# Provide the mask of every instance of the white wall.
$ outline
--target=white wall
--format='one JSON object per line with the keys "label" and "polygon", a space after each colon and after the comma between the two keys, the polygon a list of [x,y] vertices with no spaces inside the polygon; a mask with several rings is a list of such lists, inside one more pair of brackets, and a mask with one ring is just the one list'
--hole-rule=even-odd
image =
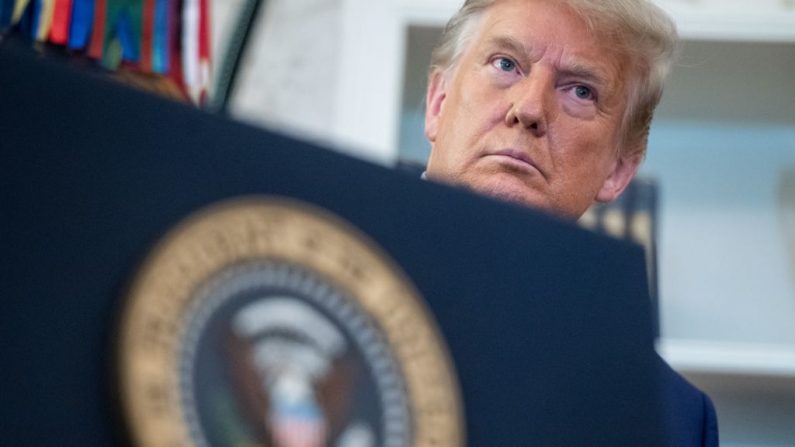
{"label": "white wall", "polygon": [[[341,0],[265,0],[247,49],[230,109],[231,114],[244,121],[300,136],[307,139],[331,142],[336,104],[334,88],[337,84],[341,38]],[[228,0],[236,3],[242,0]],[[223,4],[226,0],[214,4]],[[225,5],[217,7],[226,9]]]}

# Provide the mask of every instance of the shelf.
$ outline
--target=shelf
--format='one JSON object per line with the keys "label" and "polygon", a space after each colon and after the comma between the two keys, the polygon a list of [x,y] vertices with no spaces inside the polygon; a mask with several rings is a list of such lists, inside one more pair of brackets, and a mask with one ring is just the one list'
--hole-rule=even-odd
{"label": "shelf", "polygon": [[682,38],[690,40],[703,40],[757,42],[795,42],[795,3],[783,1],[759,1],[754,3],[753,8],[749,8],[749,2],[683,1],[668,0],[656,2],[674,18]]}
{"label": "shelf", "polygon": [[684,340],[662,340],[658,345],[658,352],[691,383],[709,396],[714,404],[718,414],[721,444],[741,447],[795,445],[795,427],[792,423],[795,418],[795,346],[781,345]]}
{"label": "shelf", "polygon": [[690,374],[722,376],[735,376],[795,379],[795,347],[778,345],[682,340],[660,340],[657,349],[661,356],[667,360],[672,367],[686,375]]}
{"label": "shelf", "polygon": [[[750,9],[748,0],[657,0],[657,4],[674,18],[683,39],[692,40],[716,40],[758,42],[795,42],[795,0],[757,0]],[[413,25],[442,27],[460,5],[461,0],[394,0],[406,22]]]}

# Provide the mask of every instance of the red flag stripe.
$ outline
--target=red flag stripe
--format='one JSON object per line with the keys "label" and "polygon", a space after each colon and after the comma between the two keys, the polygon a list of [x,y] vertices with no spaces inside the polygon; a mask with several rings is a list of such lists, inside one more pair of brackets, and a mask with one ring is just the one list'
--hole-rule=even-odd
{"label": "red flag stripe", "polygon": [[49,41],[55,44],[62,45],[66,45],[69,35],[72,11],[72,0],[55,0],[55,3],[52,22],[49,35]]}
{"label": "red flag stripe", "polygon": [[105,24],[106,18],[106,0],[95,0],[95,6],[93,27],[91,40],[88,53],[90,57],[97,59],[101,59],[104,45]]}
{"label": "red flag stripe", "polygon": [[152,45],[153,41],[155,6],[155,0],[144,0],[143,9],[143,17],[141,43],[140,67],[143,71],[148,73],[152,72],[152,61],[153,49]]}

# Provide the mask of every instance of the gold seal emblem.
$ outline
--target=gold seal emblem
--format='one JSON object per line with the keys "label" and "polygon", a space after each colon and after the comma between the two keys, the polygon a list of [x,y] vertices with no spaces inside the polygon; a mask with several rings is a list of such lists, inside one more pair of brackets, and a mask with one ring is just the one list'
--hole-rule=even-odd
{"label": "gold seal emblem", "polygon": [[458,446],[464,443],[461,402],[452,364],[434,322],[413,286],[395,265],[369,239],[342,220],[315,207],[285,199],[245,198],[211,206],[178,225],[154,248],[131,283],[120,326],[119,378],[123,411],[134,444],[144,446],[348,446]]}

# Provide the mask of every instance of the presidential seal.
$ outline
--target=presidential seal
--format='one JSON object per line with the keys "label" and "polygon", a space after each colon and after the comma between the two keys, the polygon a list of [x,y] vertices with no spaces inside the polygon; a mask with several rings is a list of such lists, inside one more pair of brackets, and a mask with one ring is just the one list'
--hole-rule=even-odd
{"label": "presidential seal", "polygon": [[370,240],[347,223],[317,208],[285,199],[247,198],[214,205],[187,219],[163,238],[142,265],[131,283],[120,324],[119,379],[123,412],[134,444],[144,446],[269,446],[279,447],[458,446],[464,443],[461,402],[452,365],[436,326],[415,289],[401,272]]}

